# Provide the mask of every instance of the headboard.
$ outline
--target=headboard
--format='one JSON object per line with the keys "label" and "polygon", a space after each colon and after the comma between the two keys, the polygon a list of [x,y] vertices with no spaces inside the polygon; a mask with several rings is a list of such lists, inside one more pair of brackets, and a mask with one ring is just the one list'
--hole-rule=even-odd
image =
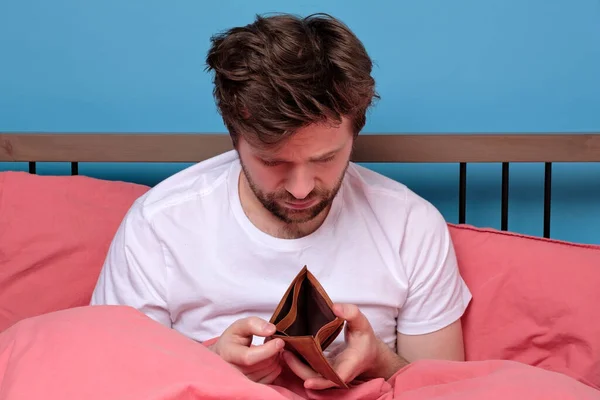
{"label": "headboard", "polygon": [[[400,163],[459,163],[459,223],[465,223],[466,206],[467,164],[472,163],[502,163],[501,230],[508,230],[508,195],[510,163],[539,162],[545,163],[543,237],[550,237],[550,227],[552,164],[560,162],[600,162],[600,133],[480,134],[373,134],[365,133],[358,136],[352,158],[355,162]],[[80,162],[139,162],[182,163],[197,162],[233,148],[227,134],[112,133],[0,133],[0,162],[29,162],[29,173],[36,173],[36,162],[71,162],[71,174],[77,175]]]}

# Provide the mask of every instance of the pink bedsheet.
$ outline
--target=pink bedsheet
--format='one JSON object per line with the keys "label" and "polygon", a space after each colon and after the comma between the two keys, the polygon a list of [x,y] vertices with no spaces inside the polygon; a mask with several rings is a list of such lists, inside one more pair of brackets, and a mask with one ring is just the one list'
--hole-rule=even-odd
{"label": "pink bedsheet", "polygon": [[0,400],[35,399],[57,400],[78,399],[95,400],[118,399],[141,400],[244,399],[338,399],[469,400],[473,399],[502,400],[600,399],[599,391],[567,375],[508,361],[484,361],[461,363],[442,361],[421,361],[404,368],[388,381],[381,379],[355,385],[349,390],[305,391],[298,380],[289,373],[270,386],[253,383],[200,344],[156,323],[128,307],[82,307],[27,319],[0,334]]}

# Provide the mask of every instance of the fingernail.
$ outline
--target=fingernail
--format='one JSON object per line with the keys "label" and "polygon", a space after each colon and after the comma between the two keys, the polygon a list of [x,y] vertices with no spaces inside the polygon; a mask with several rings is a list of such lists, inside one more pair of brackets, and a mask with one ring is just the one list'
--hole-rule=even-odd
{"label": "fingernail", "polygon": [[264,330],[269,332],[274,330],[277,328],[271,323],[267,322],[263,327]]}
{"label": "fingernail", "polygon": [[276,342],[276,348],[281,349],[284,347],[284,343],[283,340],[277,339]]}

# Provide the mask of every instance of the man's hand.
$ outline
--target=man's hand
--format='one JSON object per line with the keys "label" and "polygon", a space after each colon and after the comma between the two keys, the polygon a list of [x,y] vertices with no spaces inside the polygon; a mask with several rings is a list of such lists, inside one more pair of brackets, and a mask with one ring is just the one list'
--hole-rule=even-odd
{"label": "man's hand", "polygon": [[270,384],[278,377],[281,372],[280,354],[284,344],[282,340],[276,339],[257,346],[251,346],[253,335],[267,337],[275,332],[275,326],[257,317],[250,317],[236,321],[226,329],[216,342],[207,347],[212,351],[239,370],[251,380],[258,383]]}
{"label": "man's hand", "polygon": [[[377,338],[369,322],[356,306],[348,304],[335,304],[333,308],[335,314],[347,321],[345,329],[345,339],[347,346],[332,362],[333,368],[343,381],[349,383],[356,378],[364,380],[379,378],[387,379],[408,363],[391,350],[387,345]],[[324,378],[302,362],[290,352],[284,351],[283,357],[290,369],[299,377],[304,380],[304,387],[308,389],[324,389],[336,386],[334,383]]]}

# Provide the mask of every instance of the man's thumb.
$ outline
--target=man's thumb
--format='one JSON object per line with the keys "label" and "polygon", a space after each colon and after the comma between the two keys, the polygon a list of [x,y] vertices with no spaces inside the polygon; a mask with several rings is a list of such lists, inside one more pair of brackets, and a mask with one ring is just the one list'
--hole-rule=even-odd
{"label": "man's thumb", "polygon": [[357,306],[352,304],[348,304],[336,303],[333,308],[335,315],[345,320],[346,320],[348,329],[355,331],[366,332],[372,329],[366,317],[361,312]]}
{"label": "man's thumb", "polygon": [[249,337],[254,335],[264,337],[274,334],[276,329],[274,325],[260,318],[256,317],[247,317],[234,322],[231,327],[231,332],[237,336],[245,337]]}

